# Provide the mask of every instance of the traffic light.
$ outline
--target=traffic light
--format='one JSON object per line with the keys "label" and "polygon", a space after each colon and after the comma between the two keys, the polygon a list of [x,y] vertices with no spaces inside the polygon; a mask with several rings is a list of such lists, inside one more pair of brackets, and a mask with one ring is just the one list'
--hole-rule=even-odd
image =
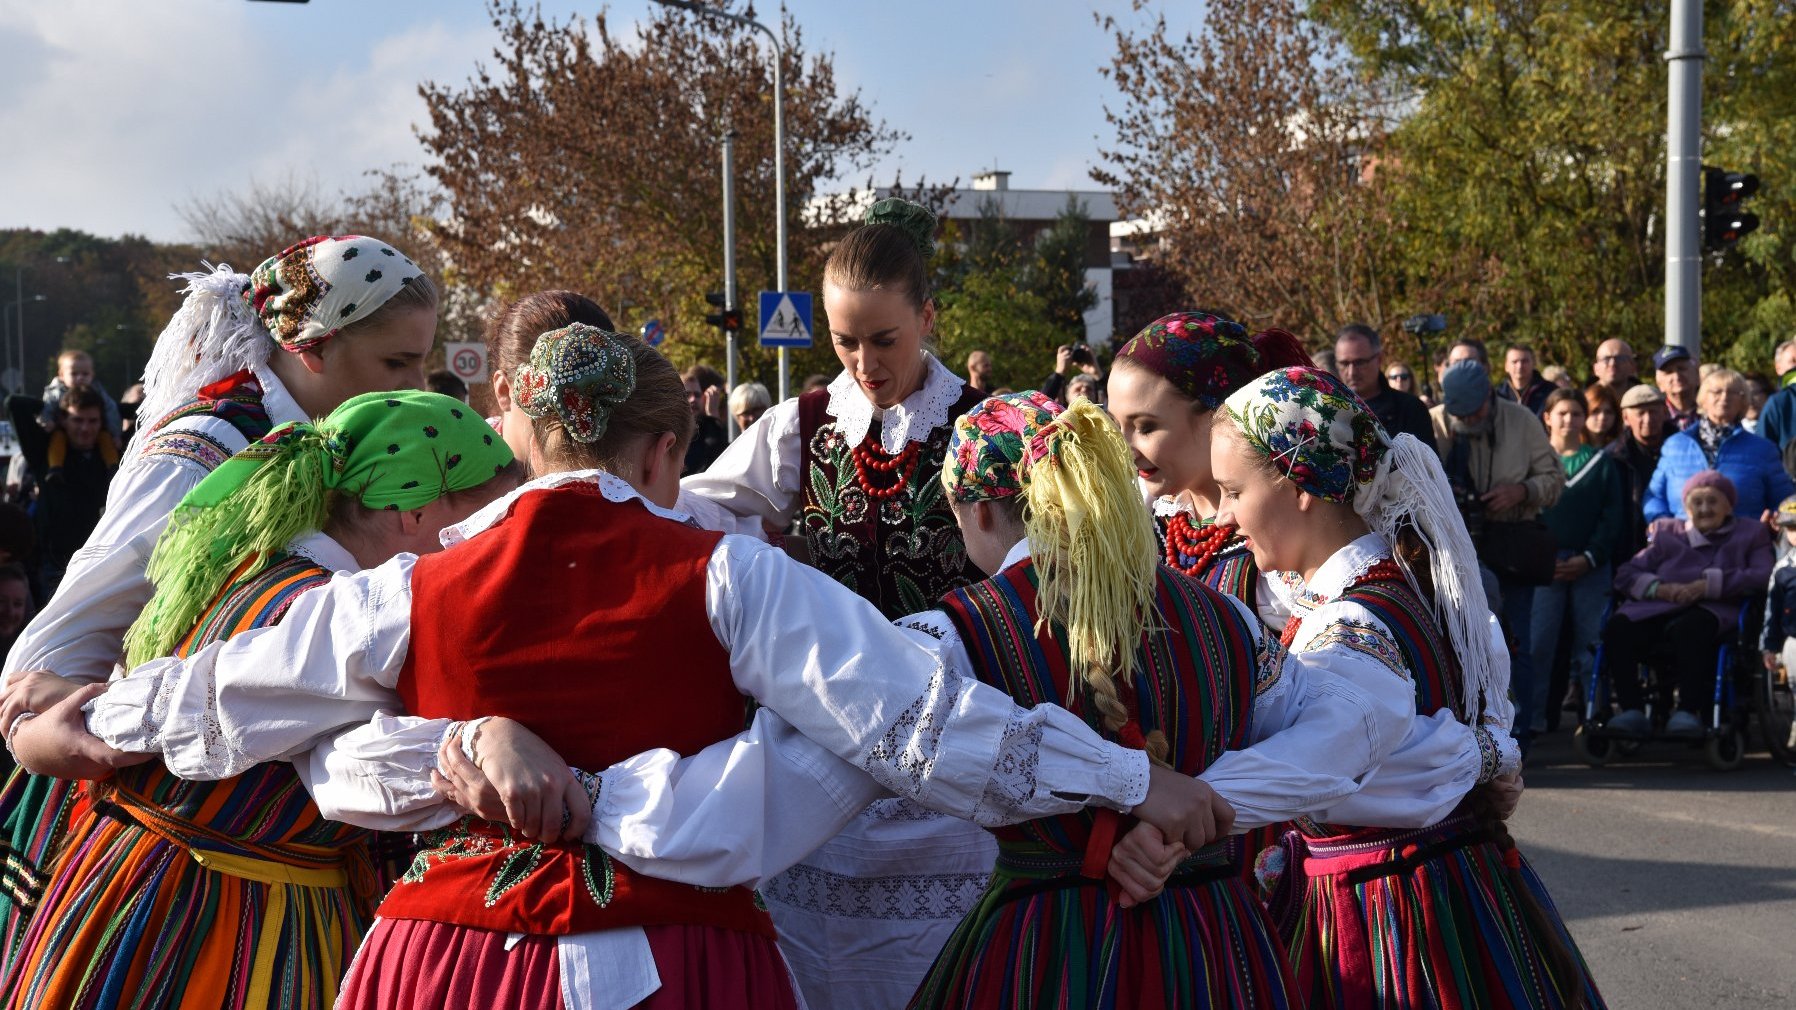
{"label": "traffic light", "polygon": [[1740,238],[1756,229],[1759,223],[1757,216],[1742,209],[1743,202],[1758,193],[1759,181],[1755,175],[1716,168],[1704,167],[1704,245],[1710,250],[1721,251],[1731,248]]}
{"label": "traffic light", "polygon": [[725,295],[720,292],[711,292],[706,295],[707,302],[720,310],[706,316],[706,323],[725,331],[739,331],[743,329],[743,316],[740,308],[726,305]]}

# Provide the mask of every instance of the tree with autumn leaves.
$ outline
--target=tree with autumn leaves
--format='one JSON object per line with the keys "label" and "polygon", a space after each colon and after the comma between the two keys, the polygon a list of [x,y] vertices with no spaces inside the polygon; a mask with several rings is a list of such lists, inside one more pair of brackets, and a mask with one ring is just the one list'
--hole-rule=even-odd
{"label": "tree with autumn leaves", "polygon": [[[1211,0],[1199,32],[1179,37],[1137,3],[1134,18],[1105,21],[1117,48],[1108,71],[1121,95],[1109,114],[1118,134],[1097,177],[1116,186],[1122,206],[1156,225],[1159,264],[1184,282],[1194,303],[1229,307],[1254,324],[1279,324],[1320,342],[1341,322],[1359,319],[1379,327],[1404,354],[1399,321],[1412,313],[1444,312],[1458,335],[1535,344],[1541,359],[1582,370],[1601,339],[1623,336],[1639,350],[1657,345],[1663,335],[1664,187],[1668,3],[1511,0],[1469,5],[1438,0]],[[1711,256],[1704,277],[1704,357],[1763,368],[1773,344],[1796,334],[1796,12],[1786,0],[1736,0],[1708,3],[1704,119],[1706,160],[1760,174],[1762,228],[1732,252]]]}
{"label": "tree with autumn leaves", "polygon": [[[431,123],[422,140],[431,160],[426,169],[447,197],[447,213],[432,229],[448,263],[446,280],[504,298],[547,286],[579,289],[606,305],[621,328],[659,317],[671,333],[664,349],[679,364],[722,361],[719,334],[704,323],[704,292],[722,289],[720,137],[735,131],[738,285],[752,316],[752,293],[776,288],[771,52],[746,29],[659,8],[627,38],[615,34],[607,15],[556,23],[513,2],[491,4],[490,14],[501,39],[494,61],[463,84],[425,83]],[[786,87],[788,254],[792,278],[818,277],[840,211],[822,192],[826,183],[868,168],[904,137],[877,120],[858,95],[839,89],[830,56],[810,53],[800,28],[787,15],[780,20]],[[835,371],[833,355],[826,348],[796,355],[795,372]],[[747,374],[771,374],[753,339],[743,340],[743,365]]]}

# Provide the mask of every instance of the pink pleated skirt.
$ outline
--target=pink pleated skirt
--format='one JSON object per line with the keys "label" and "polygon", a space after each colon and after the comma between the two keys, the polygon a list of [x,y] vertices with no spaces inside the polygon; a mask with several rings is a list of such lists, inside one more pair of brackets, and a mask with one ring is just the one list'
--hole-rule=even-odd
{"label": "pink pleated skirt", "polygon": [[[565,1010],[555,938],[546,936],[528,936],[506,951],[504,933],[421,920],[380,919],[368,934],[343,984],[336,1010],[394,1010],[448,1007],[504,1007],[510,1010]],[[641,1010],[797,1010],[789,970],[771,938],[720,928],[701,926],[653,926],[645,928],[662,987],[635,1006]]]}

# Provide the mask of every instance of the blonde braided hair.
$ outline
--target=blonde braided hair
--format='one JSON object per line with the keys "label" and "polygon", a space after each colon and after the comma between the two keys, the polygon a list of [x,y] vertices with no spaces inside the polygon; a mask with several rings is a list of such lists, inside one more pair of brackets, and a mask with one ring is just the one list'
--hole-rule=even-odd
{"label": "blonde braided hair", "polygon": [[[1065,627],[1077,686],[1081,684],[1107,731],[1120,731],[1129,720],[1117,683],[1134,675],[1139,646],[1153,612],[1157,583],[1157,545],[1151,520],[1140,499],[1132,457],[1113,420],[1089,401],[1080,401],[1042,428],[1028,446],[1019,470],[1024,507],[1022,520],[1039,578],[1037,632],[1054,621]],[[1157,730],[1146,736],[1149,758],[1163,764],[1169,747],[1165,735]]]}

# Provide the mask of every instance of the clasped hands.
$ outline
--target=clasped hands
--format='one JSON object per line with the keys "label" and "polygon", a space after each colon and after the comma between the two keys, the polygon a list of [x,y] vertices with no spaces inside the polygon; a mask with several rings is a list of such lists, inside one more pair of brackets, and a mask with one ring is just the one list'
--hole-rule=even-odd
{"label": "clasped hands", "polygon": [[0,733],[11,733],[7,743],[21,766],[31,773],[66,779],[101,779],[120,768],[146,763],[156,755],[131,753],[113,749],[88,732],[83,708],[87,701],[107,690],[104,683],[83,684],[46,671],[27,671],[10,678],[0,697]]}
{"label": "clasped hands", "polygon": [[[510,825],[519,832],[542,841],[573,840],[583,836],[592,816],[591,799],[559,755],[531,731],[509,718],[492,718],[479,724],[469,746],[478,761],[469,761],[458,733],[447,737],[438,754],[440,772],[433,773],[433,784],[449,803],[476,817]],[[1148,796],[1129,813],[1141,821],[1114,846],[1108,872],[1122,893],[1119,902],[1126,908],[1158,896],[1173,871],[1191,852],[1227,835],[1235,818],[1232,807],[1201,780],[1158,765],[1151,769]]]}

